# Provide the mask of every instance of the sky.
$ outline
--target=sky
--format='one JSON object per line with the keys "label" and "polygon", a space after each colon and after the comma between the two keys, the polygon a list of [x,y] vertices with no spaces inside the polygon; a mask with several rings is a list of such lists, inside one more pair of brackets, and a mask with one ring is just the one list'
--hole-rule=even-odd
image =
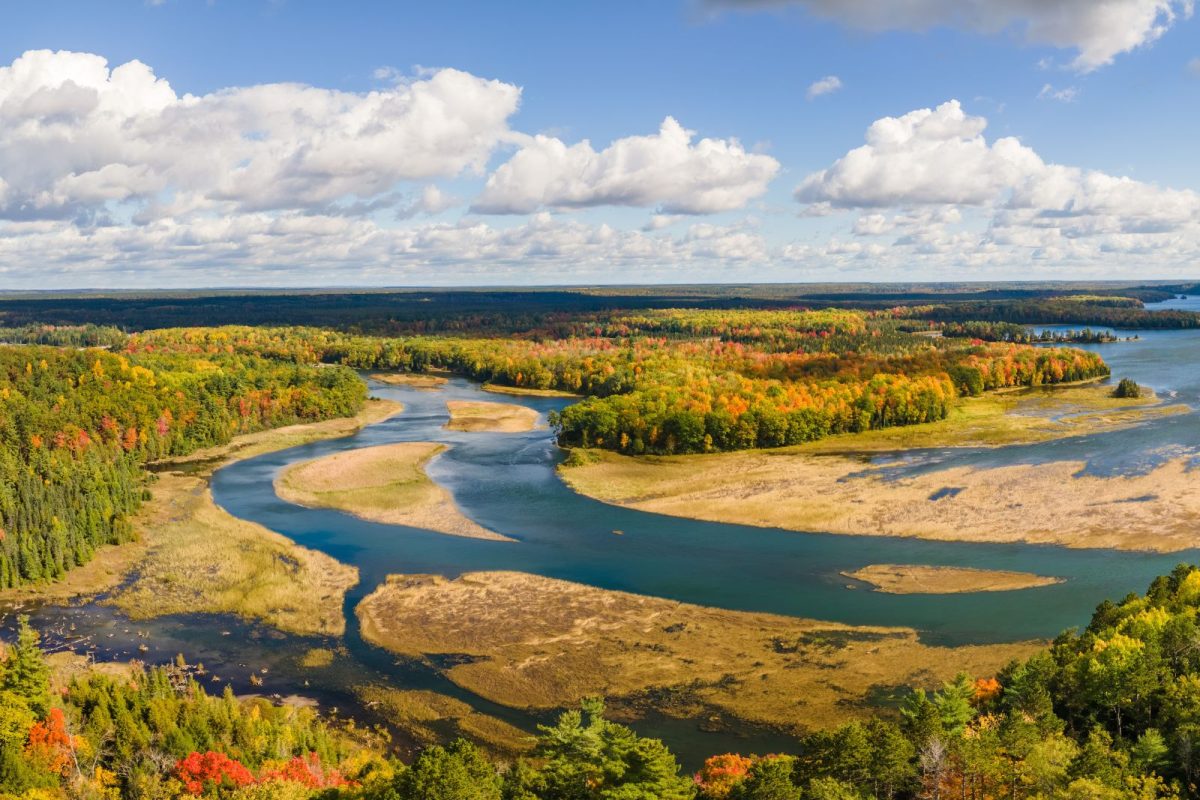
{"label": "sky", "polygon": [[0,289],[292,286],[519,285],[641,283],[1200,278],[1200,28],[1191,0],[658,0],[634,2],[306,2],[302,0],[10,0],[0,26]]}

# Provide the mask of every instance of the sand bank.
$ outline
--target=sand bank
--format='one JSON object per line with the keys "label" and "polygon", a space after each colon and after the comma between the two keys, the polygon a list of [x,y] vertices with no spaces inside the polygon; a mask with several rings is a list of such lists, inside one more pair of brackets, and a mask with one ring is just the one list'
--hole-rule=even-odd
{"label": "sand bank", "polygon": [[1061,583],[1062,579],[1021,572],[998,570],[921,565],[880,564],[867,566],[857,570],[843,573],[847,577],[870,584],[875,591],[891,594],[950,594],[980,592],[1007,591],[1040,587]]}
{"label": "sand bank", "polygon": [[337,509],[371,521],[422,528],[452,535],[495,540],[510,540],[505,536],[486,529],[466,517],[455,504],[449,492],[432,481],[425,472],[427,462],[445,449],[445,445],[420,442],[406,442],[351,450],[292,465],[281,472],[275,482],[276,493],[283,499],[302,506]]}
{"label": "sand bank", "polygon": [[450,430],[474,432],[524,432],[533,430],[537,423],[539,415],[535,410],[514,404],[482,401],[465,401],[453,400],[446,403],[451,418],[445,427]]}

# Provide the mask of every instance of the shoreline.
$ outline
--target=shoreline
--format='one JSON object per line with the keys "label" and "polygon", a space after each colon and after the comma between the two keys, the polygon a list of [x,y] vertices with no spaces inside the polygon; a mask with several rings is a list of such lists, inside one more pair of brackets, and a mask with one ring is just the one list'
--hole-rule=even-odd
{"label": "shoreline", "polygon": [[[268,578],[286,566],[306,564],[329,580],[338,595],[336,620],[326,611],[312,614],[321,633],[329,632],[345,621],[341,611],[341,595],[357,582],[357,570],[254,523],[232,517],[213,503],[207,482],[213,472],[234,462],[315,441],[344,437],[403,412],[402,404],[389,400],[369,399],[355,416],[287,426],[238,436],[228,443],[199,450],[185,456],[149,463],[151,497],[131,520],[138,535],[134,541],[102,547],[90,562],[70,571],[60,581],[0,592],[0,604],[31,602],[53,604],[118,592],[110,601],[132,618],[145,619],[183,611],[209,611],[251,618],[276,626],[285,616],[266,608],[247,613],[245,595],[241,603],[206,603],[203,597],[190,596],[187,603],[165,607],[157,599],[137,594],[140,579],[125,587],[131,576],[167,566],[167,545],[180,546],[180,537],[188,538],[188,526],[201,528],[207,535],[232,535],[258,552],[261,574],[223,586],[203,574],[206,567],[219,571],[220,548],[210,546],[190,549],[200,561],[183,570],[162,570],[174,589],[186,588],[188,580],[210,594],[239,584],[251,589],[260,578]],[[314,633],[314,625],[300,620],[297,632]],[[129,611],[136,603],[135,614],[144,606],[155,611],[135,617]],[[317,594],[307,599],[329,604],[329,599]],[[353,570],[353,582],[348,576],[343,570]]]}
{"label": "shoreline", "polygon": [[430,460],[448,449],[444,444],[428,442],[401,442],[345,451],[289,465],[274,480],[275,493],[283,500],[304,507],[334,509],[371,522],[420,528],[448,535],[488,540],[512,542],[516,540],[480,526],[461,512],[448,491],[430,479],[425,469]]}
{"label": "shoreline", "polygon": [[[516,571],[468,572],[454,579],[428,575],[393,575],[370,593],[355,610],[365,640],[390,652],[435,664],[455,685],[500,705],[537,711],[572,705],[584,696],[605,694],[615,707],[655,712],[682,719],[720,716],[794,734],[876,710],[882,687],[935,686],[962,668],[983,677],[1044,645],[1040,642],[942,647],[921,644],[915,629],[874,626],[853,626],[757,612],[734,611],[593,587]],[[837,683],[829,681],[829,669],[839,669]]]}
{"label": "shoreline", "polygon": [[1174,552],[1200,547],[1200,487],[1191,475],[1188,457],[1167,460],[1144,474],[1104,477],[1083,474],[1084,461],[1066,460],[992,467],[959,466],[900,476],[888,474],[908,454],[961,447],[1000,447],[1124,429],[1143,421],[1191,411],[1181,404],[1164,406],[1152,395],[1130,401],[1109,397],[1104,386],[1088,386],[1024,392],[1019,396],[968,398],[948,421],[830,437],[797,447],[677,456],[628,456],[605,450],[580,450],[559,467],[559,476],[571,490],[598,501],[642,511],[708,521],[795,531],[971,542],[1047,544],[1069,547]]}

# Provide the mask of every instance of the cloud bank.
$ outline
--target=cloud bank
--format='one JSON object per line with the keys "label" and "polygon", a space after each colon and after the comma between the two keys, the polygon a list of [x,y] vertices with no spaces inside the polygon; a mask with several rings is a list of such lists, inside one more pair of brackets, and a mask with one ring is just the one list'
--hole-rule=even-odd
{"label": "cloud bank", "polygon": [[1193,0],[905,0],[898,2],[881,2],[877,0],[710,0],[709,5],[718,7],[765,8],[789,5],[801,7],[818,16],[869,31],[904,30],[918,31],[945,26],[987,34],[1015,30],[1029,43],[1077,51],[1071,67],[1085,73],[1111,63],[1117,56],[1157,41],[1178,19],[1190,17],[1194,9]]}
{"label": "cloud bank", "polygon": [[735,139],[705,139],[693,143],[695,132],[684,129],[674,118],[666,117],[657,134],[618,139],[598,153],[587,140],[569,146],[557,138],[540,135],[533,137],[506,163],[498,168],[488,179],[482,193],[472,206],[474,212],[498,214],[523,214],[546,208],[580,208],[599,205],[617,205],[659,208],[663,213],[704,214],[737,209],[764,193],[781,166],[771,156],[749,153]]}

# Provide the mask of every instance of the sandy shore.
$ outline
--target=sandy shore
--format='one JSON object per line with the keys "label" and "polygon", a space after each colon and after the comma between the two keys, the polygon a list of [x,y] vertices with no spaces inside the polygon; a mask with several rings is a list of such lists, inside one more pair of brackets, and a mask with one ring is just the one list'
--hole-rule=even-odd
{"label": "sandy shore", "polygon": [[938,566],[881,564],[867,566],[855,571],[842,573],[847,577],[870,584],[875,591],[891,594],[949,594],[981,592],[1007,591],[1047,586],[1061,583],[1062,579],[1021,572]]}
{"label": "sandy shore", "polygon": [[393,576],[360,604],[357,611],[366,640],[411,657],[451,655],[446,673],[452,681],[491,700],[514,707],[551,708],[572,705],[585,695],[600,694],[632,707],[651,706],[678,716],[721,714],[792,729],[834,724],[867,711],[871,704],[900,685],[933,686],[964,669],[978,676],[990,675],[1009,660],[1027,655],[1037,647],[1035,643],[955,648],[932,647],[921,644],[912,630],[838,625],[767,614],[728,611],[590,587],[516,572],[469,573],[454,580],[430,576]]}
{"label": "sandy shore", "polygon": [[451,418],[445,427],[450,430],[473,432],[490,432],[513,433],[533,430],[537,424],[539,415],[535,410],[514,404],[482,401],[463,401],[453,400],[446,403]]}
{"label": "sandy shore", "polygon": [[281,472],[275,482],[275,490],[282,499],[304,506],[339,509],[371,521],[422,528],[456,536],[511,541],[508,537],[486,529],[466,517],[454,503],[450,493],[429,478],[424,469],[429,460],[445,449],[445,445],[420,442],[405,442],[351,450],[292,465]]}
{"label": "sandy shore", "polygon": [[383,383],[420,389],[436,389],[445,385],[448,381],[447,377],[426,373],[373,373],[369,375],[370,379]]}

